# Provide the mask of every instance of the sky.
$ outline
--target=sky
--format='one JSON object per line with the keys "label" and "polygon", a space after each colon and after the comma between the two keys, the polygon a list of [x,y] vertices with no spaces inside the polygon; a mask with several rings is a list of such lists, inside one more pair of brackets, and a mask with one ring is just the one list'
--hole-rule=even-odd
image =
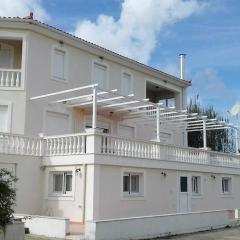
{"label": "sky", "polygon": [[240,0],[86,0],[0,0],[0,16],[26,16],[30,11],[34,11],[34,17],[42,21],[112,50],[176,76],[179,76],[178,53],[186,53],[186,71],[185,78],[192,81],[192,85],[188,90],[188,99],[198,95],[203,106],[212,105],[222,115],[227,116],[230,109],[234,106],[240,108]]}

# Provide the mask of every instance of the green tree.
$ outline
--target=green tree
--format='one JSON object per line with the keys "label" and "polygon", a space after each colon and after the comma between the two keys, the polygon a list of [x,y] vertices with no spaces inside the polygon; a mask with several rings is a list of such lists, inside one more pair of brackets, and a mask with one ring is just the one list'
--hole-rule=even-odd
{"label": "green tree", "polygon": [[[207,147],[211,148],[214,151],[224,152],[231,153],[229,152],[234,152],[233,131],[232,129],[217,129],[219,130],[215,130],[207,131]],[[194,97],[196,98],[191,99],[188,105],[188,112],[193,113],[198,113],[199,115],[206,116],[210,119],[216,119],[220,121],[224,121],[228,122],[228,119],[221,116],[214,110],[213,106],[202,107],[199,100],[199,96]],[[189,132],[188,135],[188,144],[190,147],[194,147],[199,148],[203,147],[203,133],[202,131],[199,131],[195,132]]]}
{"label": "green tree", "polygon": [[13,220],[13,212],[14,212],[13,208],[15,204],[16,195],[16,191],[14,187],[14,183],[18,180],[12,175],[13,174],[5,169],[0,169],[0,230],[5,230],[6,225],[12,222]]}

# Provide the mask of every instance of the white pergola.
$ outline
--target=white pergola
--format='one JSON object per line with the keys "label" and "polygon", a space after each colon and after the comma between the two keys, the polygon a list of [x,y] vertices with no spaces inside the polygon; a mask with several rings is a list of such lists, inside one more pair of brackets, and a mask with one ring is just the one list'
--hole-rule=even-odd
{"label": "white pergola", "polygon": [[203,132],[203,145],[204,149],[207,149],[207,141],[206,132],[215,130],[232,128],[235,130],[236,142],[236,152],[238,152],[238,128],[234,127],[234,126],[223,121],[219,121],[216,119],[208,119],[207,116],[202,116],[197,113],[188,113],[187,110],[178,110],[172,107],[165,107],[160,104],[150,102],[149,99],[138,99],[132,94],[124,96],[119,93],[117,89],[107,90],[100,89],[97,84],[93,84],[56,92],[33,97],[29,100],[35,100],[49,98],[49,102],[52,104],[64,104],[68,107],[72,108],[76,107],[81,108],[89,108],[92,112],[92,128],[97,129],[97,112],[114,114],[124,120],[151,122],[156,126],[156,141],[160,141],[160,128],[162,127],[169,128],[167,127],[181,129],[188,132],[195,132],[199,131]]}

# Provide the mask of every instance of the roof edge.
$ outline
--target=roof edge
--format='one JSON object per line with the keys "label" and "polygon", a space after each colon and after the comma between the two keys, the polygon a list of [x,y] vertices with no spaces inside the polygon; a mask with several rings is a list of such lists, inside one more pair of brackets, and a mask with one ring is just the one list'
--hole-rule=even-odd
{"label": "roof edge", "polygon": [[94,48],[98,50],[103,51],[107,54],[117,57],[121,58],[122,60],[127,61],[134,64],[147,70],[152,71],[157,74],[160,74],[170,79],[176,83],[180,83],[182,85],[187,87],[192,85],[192,81],[190,80],[185,80],[164,72],[148,65],[135,60],[127,57],[115,52],[88,41],[69,33],[55,27],[42,22],[28,17],[24,18],[16,17],[0,17],[0,22],[11,22],[16,23],[20,22],[23,23],[34,24],[45,29],[57,32],[57,33],[65,36],[66,37],[71,38],[77,41],[79,41],[83,44],[87,45],[89,47]]}

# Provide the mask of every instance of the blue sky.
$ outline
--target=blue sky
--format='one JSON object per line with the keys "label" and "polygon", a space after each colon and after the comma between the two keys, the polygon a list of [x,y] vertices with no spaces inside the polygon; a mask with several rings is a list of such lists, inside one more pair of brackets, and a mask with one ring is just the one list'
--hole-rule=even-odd
{"label": "blue sky", "polygon": [[[189,88],[189,97],[199,94],[203,105],[213,105],[217,111],[225,115],[234,104],[240,100],[240,26],[240,0],[234,0],[87,0],[27,0],[24,7],[21,0],[12,0],[22,6],[19,16],[33,7],[34,15],[47,22],[66,31],[74,33],[80,36],[126,55],[130,52],[129,56],[152,66],[178,76],[178,54],[183,52],[187,54],[186,63],[186,78],[192,80],[193,86]],[[9,0],[0,0],[5,6],[0,14],[11,14]],[[98,17],[104,15],[103,19]],[[167,11],[172,12],[167,15]],[[133,18],[129,17],[132,13]]]}

